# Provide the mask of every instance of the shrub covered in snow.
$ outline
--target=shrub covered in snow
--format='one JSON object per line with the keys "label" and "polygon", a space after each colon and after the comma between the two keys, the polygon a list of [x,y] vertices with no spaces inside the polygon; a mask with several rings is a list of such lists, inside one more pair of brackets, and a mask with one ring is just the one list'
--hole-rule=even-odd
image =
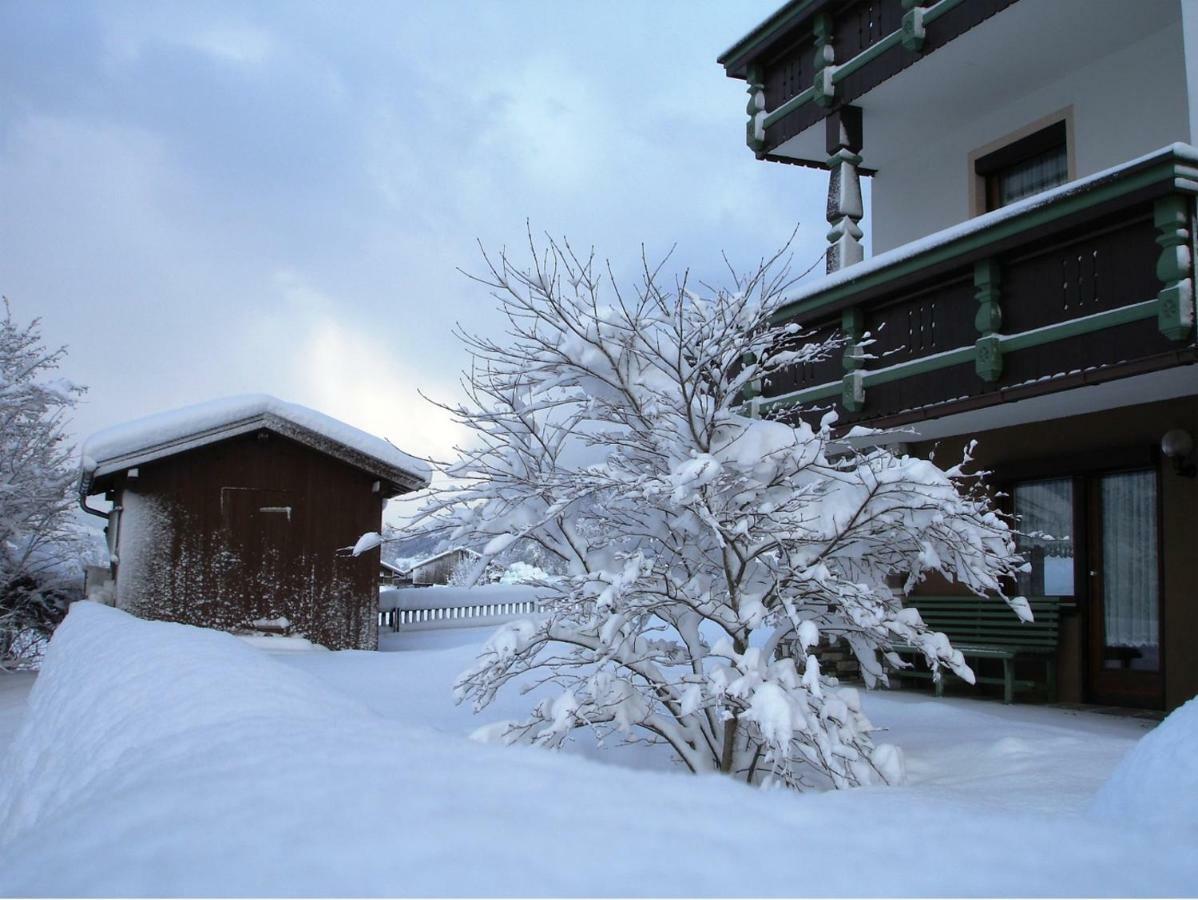
{"label": "shrub covered in snow", "polygon": [[505,569],[499,579],[500,584],[536,584],[544,582],[553,576],[536,566],[520,561],[515,561]]}
{"label": "shrub covered in snow", "polygon": [[[557,746],[579,726],[667,744],[689,769],[800,786],[812,772],[839,788],[902,777],[901,757],[894,747],[875,744],[857,693],[822,675],[814,649],[823,638],[848,642],[870,686],[886,679],[878,658],[895,640],[917,646],[933,667],[973,678],[961,655],[898,600],[889,585],[897,579],[908,588],[934,570],[975,592],[999,594],[1019,565],[1010,532],[974,479],[962,471],[881,449],[854,450],[833,440],[834,418],[776,421],[755,417],[745,398],[762,378],[836,350],[837,343],[810,344],[795,325],[773,325],[786,282],[785,270],[768,263],[728,292],[696,297],[684,280],[669,290],[646,264],[639,288],[625,292],[610,285],[594,263],[553,242],[526,270],[503,256],[489,263],[487,279],[510,322],[511,343],[465,336],[476,358],[467,403],[453,410],[478,439],[446,473],[451,487],[436,495],[427,513],[491,558],[520,540],[534,543],[559,560],[564,573],[542,619],[512,624],[495,635],[457,685],[458,695],[484,708],[507,683],[531,673],[562,688],[525,718],[486,730],[495,739]],[[1008,598],[1018,615],[1029,615],[1023,598]]]}
{"label": "shrub covered in snow", "polygon": [[45,348],[37,319],[25,326],[14,321],[6,299],[0,326],[0,667],[37,655],[42,642],[60,620],[69,602],[82,593],[82,543],[70,515],[76,471],[64,431],[65,420],[83,389],[53,376],[66,350]]}

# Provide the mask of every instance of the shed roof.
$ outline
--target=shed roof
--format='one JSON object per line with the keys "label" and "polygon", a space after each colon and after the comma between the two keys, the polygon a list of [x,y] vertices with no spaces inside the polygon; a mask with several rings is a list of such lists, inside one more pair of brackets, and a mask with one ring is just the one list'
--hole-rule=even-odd
{"label": "shed roof", "polygon": [[92,492],[94,482],[106,475],[260,429],[282,435],[370,473],[392,486],[395,494],[427,487],[432,472],[428,464],[402,451],[389,442],[312,409],[264,394],[250,394],[218,399],[137,419],[96,432],[82,444],[80,494],[85,497]]}
{"label": "shed roof", "polygon": [[411,572],[416,569],[425,566],[438,560],[444,557],[459,553],[467,554],[476,557],[481,557],[480,553],[472,549],[464,547],[455,547],[443,550],[433,555],[411,563],[407,571]]}

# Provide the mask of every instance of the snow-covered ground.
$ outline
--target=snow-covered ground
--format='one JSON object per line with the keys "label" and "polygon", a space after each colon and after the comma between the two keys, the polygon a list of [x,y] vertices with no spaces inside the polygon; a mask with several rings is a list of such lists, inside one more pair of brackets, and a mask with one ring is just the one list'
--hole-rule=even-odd
{"label": "snow-covered ground", "polygon": [[[525,712],[529,698],[512,696],[480,718],[452,703],[449,686],[487,632],[465,629],[385,636],[386,653],[270,652],[217,632],[136,620],[93,604],[80,604],[58,632],[30,701],[31,709],[0,772],[0,895],[258,895],[1191,895],[1198,891],[1198,820],[1185,797],[1198,768],[1179,751],[1198,729],[1179,720],[1169,740],[1141,744],[1138,756],[1175,769],[1172,783],[1184,797],[1174,803],[1133,803],[1137,792],[1165,790],[1129,769],[1093,807],[1090,800],[1149,727],[1142,720],[897,693],[867,694],[866,711],[907,754],[908,785],[809,795],[749,788],[716,776],[681,775],[657,749],[578,746],[577,754],[479,744],[466,738],[481,722]],[[29,676],[0,676],[0,748],[8,742]],[[1153,823],[1144,808],[1174,810],[1172,820]]]}

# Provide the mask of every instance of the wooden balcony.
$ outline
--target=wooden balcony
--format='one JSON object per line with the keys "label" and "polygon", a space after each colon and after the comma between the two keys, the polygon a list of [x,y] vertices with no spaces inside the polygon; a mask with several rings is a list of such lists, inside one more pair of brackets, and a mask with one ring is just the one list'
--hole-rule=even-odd
{"label": "wooden balcony", "polygon": [[842,270],[793,295],[778,319],[798,321],[818,338],[839,331],[847,341],[842,355],[792,368],[764,383],[754,402],[760,411],[838,409],[841,424],[900,425],[1196,361],[1193,275],[1194,197],[1198,192],[1198,149],[1178,143],[1113,169],[1024,200]]}
{"label": "wooden balcony", "polygon": [[[822,120],[832,105],[850,104],[886,80],[1013,4],[1016,0],[793,0],[730,48],[718,60],[729,76],[747,81],[751,95],[746,142],[762,158],[773,158],[773,151]],[[824,168],[824,161],[787,157],[786,161]]]}

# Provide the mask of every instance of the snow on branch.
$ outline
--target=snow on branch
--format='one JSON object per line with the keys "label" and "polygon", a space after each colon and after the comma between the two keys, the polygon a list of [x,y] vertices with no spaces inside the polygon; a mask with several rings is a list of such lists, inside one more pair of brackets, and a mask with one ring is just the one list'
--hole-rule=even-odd
{"label": "snow on branch", "polygon": [[78,530],[70,519],[76,470],[64,430],[66,419],[84,389],[54,375],[65,354],[65,348],[49,349],[43,343],[38,319],[22,326],[14,319],[6,298],[0,325],[0,667],[27,663],[62,617],[75,589],[81,553]]}
{"label": "snow on branch", "polygon": [[933,667],[972,677],[961,655],[902,604],[890,584],[912,586],[933,570],[977,593],[999,595],[1019,565],[1012,534],[973,476],[882,449],[853,450],[833,440],[834,417],[774,420],[751,417],[745,398],[770,373],[837,351],[839,338],[812,343],[797,325],[772,322],[790,280],[781,253],[734,282],[732,290],[692,289],[685,274],[668,287],[659,268],[645,262],[636,285],[618,286],[608,267],[556,240],[537,248],[530,239],[528,265],[484,254],[486,274],[476,279],[491,288],[509,323],[506,340],[461,333],[476,362],[465,381],[466,401],[451,410],[476,438],[445,471],[447,486],[436,491],[423,515],[490,556],[516,541],[530,542],[558,561],[566,576],[545,588],[542,617],[502,627],[457,684],[458,697],[482,709],[512,681],[554,684],[559,690],[522,720],[482,729],[484,738],[557,746],[577,728],[666,743],[691,771],[720,771],[751,782],[844,787],[902,779],[901,754],[874,741],[857,693],[821,673],[816,649],[821,641],[845,641],[860,662],[868,686],[886,681],[879,657],[898,641],[918,647]]}

